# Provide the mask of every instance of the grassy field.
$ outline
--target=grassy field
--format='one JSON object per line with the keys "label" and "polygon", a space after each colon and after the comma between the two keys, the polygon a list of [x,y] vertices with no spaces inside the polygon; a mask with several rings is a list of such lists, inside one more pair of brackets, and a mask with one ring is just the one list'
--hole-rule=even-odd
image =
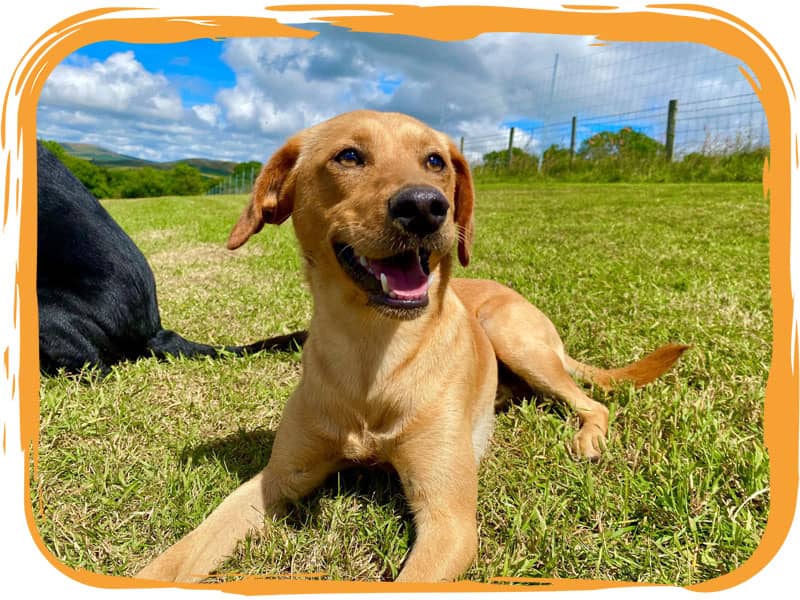
{"label": "grassy field", "polygon": [[[494,278],[519,290],[553,319],[573,357],[599,365],[623,364],[670,340],[694,345],[673,372],[642,390],[623,388],[610,395],[592,392],[612,410],[608,449],[598,465],[575,461],[566,450],[577,420],[567,409],[543,397],[527,399],[498,415],[493,443],[480,469],[479,558],[466,576],[483,582],[495,577],[579,578],[686,584],[704,581],[738,568],[758,547],[769,509],[769,460],[763,445],[763,407],[772,336],[768,270],[768,205],[758,184],[547,185],[485,185],[478,188],[473,264],[459,274]],[[265,465],[281,410],[300,373],[298,352],[216,360],[141,361],[117,366],[106,380],[82,382],[72,377],[42,378],[40,456],[31,491],[34,513],[46,546],[65,564],[107,574],[130,575],[200,522],[230,491]],[[194,340],[217,343],[242,343],[304,327],[311,313],[291,227],[269,228],[234,254],[223,246],[246,198],[214,197],[106,201],[106,206],[144,251],[155,271],[164,325]],[[319,573],[334,579],[387,579],[395,576],[414,535],[396,477],[385,471],[351,470],[333,477],[265,535],[246,540],[222,570],[267,575]]]}

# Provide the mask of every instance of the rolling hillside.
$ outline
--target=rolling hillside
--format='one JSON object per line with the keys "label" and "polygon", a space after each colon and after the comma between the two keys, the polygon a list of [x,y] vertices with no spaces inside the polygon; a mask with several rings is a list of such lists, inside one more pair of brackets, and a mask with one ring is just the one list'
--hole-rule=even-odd
{"label": "rolling hillside", "polygon": [[214,160],[202,158],[189,158],[168,162],[154,162],[114,152],[92,144],[78,143],[58,142],[64,149],[70,155],[87,160],[98,166],[110,168],[134,168],[149,167],[158,169],[169,170],[180,164],[187,164],[197,169],[204,175],[222,177],[230,175],[237,163],[235,162]]}

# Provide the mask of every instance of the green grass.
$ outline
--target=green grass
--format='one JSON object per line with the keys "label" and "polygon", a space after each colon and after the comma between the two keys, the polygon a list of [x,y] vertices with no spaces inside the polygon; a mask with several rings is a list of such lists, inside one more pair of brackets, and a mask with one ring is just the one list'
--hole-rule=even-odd
{"label": "green grass", "polygon": [[[599,365],[623,364],[670,340],[694,345],[674,371],[642,390],[623,388],[611,395],[594,394],[609,405],[612,417],[607,450],[599,465],[575,461],[566,449],[577,422],[567,409],[545,398],[526,399],[499,415],[493,441],[480,469],[479,558],[466,577],[484,581],[501,576],[605,579],[688,585],[733,571],[754,552],[763,533],[769,508],[769,459],[763,445],[763,405],[772,342],[768,269],[768,205],[758,185],[479,185],[473,263],[460,274],[498,279],[523,293],[553,319],[573,357]],[[130,575],[201,521],[230,491],[265,465],[281,409],[299,376],[299,355],[285,353],[218,360],[141,361],[117,366],[106,380],[84,382],[65,376],[42,379],[40,457],[30,496],[44,543],[66,564],[104,573]],[[222,246],[246,199],[218,197],[106,201],[106,205],[144,251],[155,270],[164,324],[196,341],[239,344],[305,326],[311,311],[290,226],[267,229],[234,254]],[[223,567],[226,571],[260,574],[323,573],[332,578],[386,579],[395,576],[414,535],[396,477],[385,471],[353,470],[336,475],[265,535],[249,538]]]}

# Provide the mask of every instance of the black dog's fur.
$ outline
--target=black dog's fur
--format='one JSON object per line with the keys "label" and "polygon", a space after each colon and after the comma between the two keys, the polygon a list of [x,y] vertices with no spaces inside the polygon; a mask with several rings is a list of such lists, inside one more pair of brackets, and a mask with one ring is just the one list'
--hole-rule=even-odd
{"label": "black dog's fur", "polygon": [[47,148],[40,143],[37,149],[38,193],[37,293],[38,297],[40,369],[51,374],[62,368],[69,372],[78,372],[88,366],[107,374],[114,363],[146,356],[164,357],[168,355],[201,356],[219,356],[226,352],[242,354],[266,350],[283,350],[302,345],[306,332],[298,332],[261,341],[245,346],[216,347],[187,340],[176,333],[162,328],[157,301],[154,276],[143,254],[97,200]]}

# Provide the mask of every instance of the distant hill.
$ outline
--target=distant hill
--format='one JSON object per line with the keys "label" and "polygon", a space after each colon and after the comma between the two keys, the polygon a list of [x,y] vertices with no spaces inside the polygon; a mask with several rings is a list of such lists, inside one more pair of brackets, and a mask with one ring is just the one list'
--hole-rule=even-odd
{"label": "distant hill", "polygon": [[231,175],[237,163],[228,161],[224,161],[201,158],[189,158],[167,162],[154,162],[114,152],[93,144],[79,143],[58,142],[64,149],[70,155],[87,160],[98,166],[110,168],[135,168],[148,167],[157,169],[168,170],[179,164],[187,164],[197,169],[204,175],[219,177]]}
{"label": "distant hill", "polygon": [[187,164],[196,168],[204,175],[219,176],[226,177],[232,174],[235,168],[238,163],[234,162],[216,160],[201,158],[187,158],[176,161],[160,163],[155,163],[158,168],[170,169],[179,164]]}

